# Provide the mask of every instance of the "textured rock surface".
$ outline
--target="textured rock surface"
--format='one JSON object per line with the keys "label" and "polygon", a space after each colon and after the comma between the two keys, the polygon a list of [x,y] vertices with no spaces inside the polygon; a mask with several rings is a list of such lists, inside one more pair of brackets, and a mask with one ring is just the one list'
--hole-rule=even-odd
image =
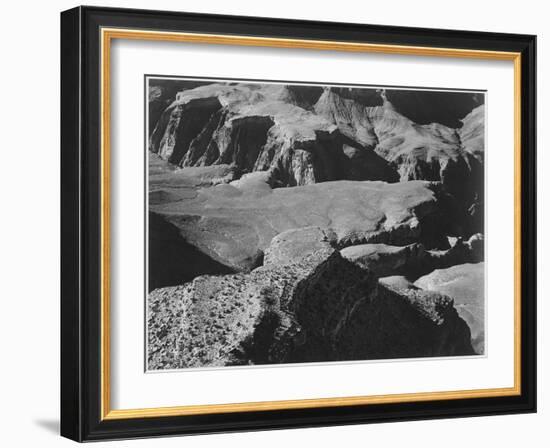
{"label": "textured rock surface", "polygon": [[420,278],[414,283],[416,286],[425,290],[433,291],[450,296],[454,298],[456,308],[459,314],[468,324],[471,330],[472,336],[472,344],[476,352],[480,354],[484,353],[485,330],[484,325],[485,284],[484,263],[478,263],[474,264],[465,264],[453,266],[446,269],[436,270],[429,274]]}
{"label": "textured rock surface", "polygon": [[283,265],[289,263],[301,258],[306,254],[310,253],[314,253],[334,246],[336,242],[336,236],[332,231],[324,230],[319,227],[304,227],[306,228],[293,229],[283,232],[273,238],[269,246],[264,253],[264,265],[271,265],[278,264]]}
{"label": "textured rock surface", "polygon": [[380,285],[369,272],[346,260],[326,240],[326,236],[313,229],[305,229],[304,234],[309,236],[318,235],[317,244],[303,250],[303,256],[291,262],[280,263],[294,250],[284,243],[290,236],[282,237],[275,241],[272,253],[277,254],[272,261],[250,273],[221,276],[201,276],[182,286],[157,289],[150,294],[148,304],[149,308],[148,335],[149,339],[148,368],[152,370],[171,368],[367,359],[473,354],[468,326],[458,316],[451,299],[440,294],[427,292],[403,294]]}

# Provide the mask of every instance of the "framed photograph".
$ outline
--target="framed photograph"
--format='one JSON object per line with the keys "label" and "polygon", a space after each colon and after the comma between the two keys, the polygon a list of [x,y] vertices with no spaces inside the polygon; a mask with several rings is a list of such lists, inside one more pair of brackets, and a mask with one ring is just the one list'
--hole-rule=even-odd
{"label": "framed photograph", "polygon": [[62,328],[61,333],[61,434],[78,441],[533,412],[536,408],[536,355],[535,36],[88,7],[80,7],[61,13]]}

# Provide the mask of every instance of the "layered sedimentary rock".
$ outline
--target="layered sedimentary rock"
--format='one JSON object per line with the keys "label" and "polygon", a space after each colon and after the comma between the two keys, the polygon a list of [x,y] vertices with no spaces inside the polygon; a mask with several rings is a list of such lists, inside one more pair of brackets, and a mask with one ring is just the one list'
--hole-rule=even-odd
{"label": "layered sedimentary rock", "polygon": [[150,139],[150,150],[178,166],[199,166],[231,163],[243,171],[273,171],[273,177],[281,187],[342,179],[397,181],[398,175],[385,160],[361,143],[341,132],[333,123],[314,111],[313,101],[317,101],[316,88],[309,95],[307,91],[294,89],[290,86],[245,84],[232,85],[224,84],[213,84],[182,92],[174,102],[163,112]]}
{"label": "layered sedimentary rock", "polygon": [[[309,228],[302,235],[300,229],[279,238],[269,252],[268,262],[250,273],[221,276],[201,276],[182,286],[157,289],[150,294],[148,303],[149,309],[148,334],[149,341],[148,369],[156,369],[233,365],[370,359],[402,357],[441,356],[472,354],[469,328],[454,310],[452,299],[437,293],[402,294],[379,284],[369,272],[344,259],[330,243],[332,237],[321,229]],[[302,256],[298,257],[292,241],[309,241],[309,246],[302,246]]]}

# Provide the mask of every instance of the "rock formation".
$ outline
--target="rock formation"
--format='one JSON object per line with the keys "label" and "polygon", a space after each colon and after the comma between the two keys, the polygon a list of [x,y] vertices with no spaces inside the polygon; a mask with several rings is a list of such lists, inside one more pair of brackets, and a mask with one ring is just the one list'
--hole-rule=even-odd
{"label": "rock formation", "polygon": [[390,182],[422,179],[442,182],[448,192],[458,200],[463,215],[482,206],[479,202],[483,194],[484,105],[479,106],[460,121],[451,120],[449,109],[445,115],[454,123],[462,123],[462,127],[450,127],[437,122],[418,124],[399,112],[388,97],[399,103],[402,109],[411,109],[410,104],[422,104],[428,93],[363,89],[347,90],[343,88],[312,88],[303,90],[283,85],[228,83],[207,85],[181,91],[161,115],[150,137],[150,150],[171,163],[181,167],[232,164],[242,172],[270,171],[274,186],[294,186],[342,179],[355,180],[382,180]]}
{"label": "rock formation", "polygon": [[469,355],[484,353],[484,198],[485,107],[483,93],[350,87],[172,80],[155,79],[149,85],[148,314],[148,368],[152,369]]}
{"label": "rock formation", "polygon": [[[261,364],[456,355],[473,354],[469,328],[456,312],[452,299],[437,293],[402,294],[378,284],[371,273],[344,259],[330,243],[332,236],[318,228],[295,230],[279,236],[269,250],[266,264],[249,273],[224,276],[201,276],[182,286],[157,289],[149,295],[149,334],[148,367],[152,369],[257,364]],[[298,252],[294,242],[302,243]]]}

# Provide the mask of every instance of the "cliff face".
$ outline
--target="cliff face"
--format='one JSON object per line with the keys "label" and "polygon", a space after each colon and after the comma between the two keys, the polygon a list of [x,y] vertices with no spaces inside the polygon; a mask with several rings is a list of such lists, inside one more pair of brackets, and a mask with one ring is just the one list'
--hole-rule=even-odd
{"label": "cliff face", "polygon": [[[451,299],[438,293],[401,294],[379,284],[371,273],[344,259],[330,244],[332,236],[319,228],[309,228],[280,236],[270,249],[266,264],[249,273],[224,276],[201,276],[184,286],[156,289],[149,297],[149,337],[148,368],[154,369],[252,364],[261,364],[408,357],[473,354],[468,326],[457,314]],[[301,257],[296,257],[296,242],[301,242]]]}
{"label": "cliff face", "polygon": [[347,99],[327,88],[315,106],[315,111],[337,125],[341,132],[371,148],[391,166],[398,173],[400,181],[415,180],[421,179],[441,182],[449,193],[468,206],[479,197],[482,189],[484,128],[483,123],[484,110],[482,105],[464,119],[464,124],[461,129],[451,128],[439,123],[419,124],[402,115],[387,98],[386,92],[381,91],[382,106],[366,106],[351,99]]}
{"label": "cliff face", "polygon": [[317,93],[298,95],[296,90],[278,85],[265,86],[252,84],[220,85],[213,84],[183,92],[163,113],[150,139],[150,150],[174,164],[181,166],[200,166],[232,162],[244,172],[257,171],[271,171],[275,182],[280,186],[293,186],[340,179],[397,181],[397,174],[386,161],[360,142],[343,133],[332,123],[310,109]]}

